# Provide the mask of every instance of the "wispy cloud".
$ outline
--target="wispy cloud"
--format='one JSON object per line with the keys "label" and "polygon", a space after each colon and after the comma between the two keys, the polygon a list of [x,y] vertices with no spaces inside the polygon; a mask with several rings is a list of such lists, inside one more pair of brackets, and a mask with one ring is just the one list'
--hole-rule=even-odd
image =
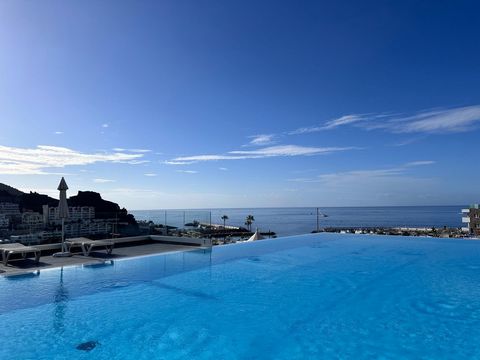
{"label": "wispy cloud", "polygon": [[99,178],[96,178],[92,180],[94,181],[92,182],[97,183],[111,183],[116,181],[112,179]]}
{"label": "wispy cloud", "polygon": [[149,160],[130,160],[126,161],[123,161],[128,164],[135,165],[146,164],[152,162]]}
{"label": "wispy cloud", "polygon": [[315,126],[305,127],[299,128],[295,130],[288,133],[290,135],[294,135],[310,133],[328,130],[334,129],[338,127],[355,123],[366,120],[368,118],[364,115],[356,114],[347,115],[334,119],[330,120],[321,125]]}
{"label": "wispy cloud", "polygon": [[400,175],[404,173],[404,168],[392,168],[390,169],[384,169],[362,170],[358,170],[343,172],[322,174],[315,177],[309,178],[297,178],[289,179],[289,181],[297,182],[312,183],[337,182],[343,181],[347,179],[356,178],[373,178],[393,176]]}
{"label": "wispy cloud", "polygon": [[219,167],[219,170],[224,171],[228,171],[228,168],[223,167]]}
{"label": "wispy cloud", "polygon": [[111,153],[86,153],[62,147],[40,145],[35,148],[23,148],[3,146],[0,145],[0,174],[10,174],[14,175],[23,174],[52,174],[51,168],[63,168],[69,166],[76,166],[87,165],[95,163],[131,163],[141,161],[142,154],[127,154],[119,152]]}
{"label": "wispy cloud", "polygon": [[151,177],[155,177],[158,175],[155,173],[145,173],[144,176]]}
{"label": "wispy cloud", "polygon": [[407,163],[403,166],[407,167],[418,166],[431,165],[436,163],[435,161],[429,160],[421,160],[419,161],[415,161]]}
{"label": "wispy cloud", "polygon": [[63,134],[65,132],[61,131],[55,131],[54,134],[59,135]]}
{"label": "wispy cloud", "polygon": [[[433,110],[423,110],[408,114],[388,114],[384,113],[354,114],[346,115],[336,119],[331,120],[319,125],[299,128],[287,134],[294,135],[303,134],[335,129],[342,126],[354,126],[370,130],[382,130],[394,133],[416,133],[421,134],[450,133],[467,131],[476,128],[480,122],[480,105],[462,107],[437,109]],[[399,144],[399,146],[408,144],[411,140]]]}
{"label": "wispy cloud", "polygon": [[183,173],[191,174],[195,174],[199,172],[198,171],[192,170],[176,170],[176,172]]}
{"label": "wispy cloud", "polygon": [[432,111],[426,111],[420,112],[407,116],[393,118],[383,124],[379,124],[378,128],[384,128],[391,131],[399,133],[444,133],[461,132],[470,130],[480,122],[480,105],[471,106],[449,109],[443,109]]}
{"label": "wispy cloud", "polygon": [[400,147],[412,144],[420,141],[429,135],[422,135],[416,136],[406,135],[409,137],[405,139],[403,139],[395,143],[391,144],[391,146],[398,147]]}
{"label": "wispy cloud", "polygon": [[248,137],[252,140],[247,145],[255,146],[262,146],[269,145],[275,143],[274,138],[277,136],[274,134],[261,134],[259,135],[255,135]]}
{"label": "wispy cloud", "polygon": [[226,154],[196,155],[175,158],[170,162],[196,162],[207,161],[230,160],[255,159],[263,158],[278,157],[309,156],[326,154],[343,151],[357,149],[353,147],[310,147],[294,145],[282,145],[278,146],[267,147],[255,150],[239,150],[231,151]]}
{"label": "wispy cloud", "polygon": [[239,150],[228,152],[231,154],[237,155],[254,156],[265,157],[290,156],[311,155],[315,155],[340,151],[349,150],[353,148],[349,147],[347,148],[335,147],[310,147],[294,145],[282,145],[276,146],[268,147],[256,150],[248,150],[250,151]]}
{"label": "wispy cloud", "polygon": [[162,162],[167,165],[189,165],[194,163],[194,161],[179,161],[170,160]]}
{"label": "wispy cloud", "polygon": [[152,151],[153,150],[147,149],[139,149],[135,148],[131,149],[127,148],[122,148],[116,147],[118,148],[114,148],[111,150],[118,152],[124,152],[141,153],[148,153]]}
{"label": "wispy cloud", "polygon": [[308,183],[332,183],[363,179],[368,179],[390,177],[400,176],[406,174],[411,167],[431,165],[436,163],[435,161],[427,160],[423,160],[419,161],[414,161],[401,165],[397,167],[381,169],[351,170],[353,171],[340,172],[321,174],[315,177],[305,178],[298,178],[288,179],[288,181]]}
{"label": "wispy cloud", "polygon": [[109,124],[108,123],[104,123],[100,126],[103,128],[108,128],[109,126]]}

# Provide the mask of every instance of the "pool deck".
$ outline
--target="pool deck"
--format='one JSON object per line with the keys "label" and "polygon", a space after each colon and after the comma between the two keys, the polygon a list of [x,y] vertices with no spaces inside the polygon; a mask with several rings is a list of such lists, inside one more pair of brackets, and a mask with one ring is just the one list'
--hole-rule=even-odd
{"label": "pool deck", "polygon": [[157,242],[142,244],[123,245],[119,247],[115,247],[112,254],[108,255],[105,250],[99,248],[92,251],[89,256],[83,256],[81,252],[74,252],[72,257],[54,257],[51,255],[42,256],[38,265],[32,258],[22,259],[13,258],[6,267],[0,260],[0,276],[16,275],[46,269],[67,266],[89,264],[101,263],[107,260],[112,260],[140,256],[164,253],[178,251],[188,251],[197,249],[199,247],[180,244],[169,244]]}

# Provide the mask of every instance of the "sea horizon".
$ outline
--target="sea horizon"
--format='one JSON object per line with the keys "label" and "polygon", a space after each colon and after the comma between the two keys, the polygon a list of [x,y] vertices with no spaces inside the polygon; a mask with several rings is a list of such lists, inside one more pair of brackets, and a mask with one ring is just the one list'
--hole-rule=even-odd
{"label": "sea horizon", "polygon": [[171,211],[206,210],[204,211],[213,210],[227,210],[256,209],[297,209],[310,208],[314,209],[319,208],[319,209],[326,208],[399,208],[416,207],[414,208],[423,207],[467,207],[471,204],[446,204],[444,205],[370,205],[360,206],[356,205],[348,206],[269,206],[247,207],[207,207],[175,208],[164,208],[138,209],[126,209],[129,211],[165,211],[173,210]]}
{"label": "sea horizon", "polygon": [[[195,221],[202,223],[223,224],[222,215],[228,215],[226,225],[245,227],[245,219],[247,215],[253,215],[255,219],[252,225],[252,229],[258,228],[262,231],[275,232],[277,236],[289,236],[310,233],[316,229],[317,225],[316,207],[271,207],[269,208],[228,208],[206,209],[168,209],[146,210],[129,210],[138,221],[153,221],[157,223],[182,228],[187,223]],[[415,228],[430,227],[441,228],[446,227],[459,229],[462,225],[461,209],[466,205],[437,206],[392,206],[360,207],[319,207],[319,228],[385,228],[404,227]]]}

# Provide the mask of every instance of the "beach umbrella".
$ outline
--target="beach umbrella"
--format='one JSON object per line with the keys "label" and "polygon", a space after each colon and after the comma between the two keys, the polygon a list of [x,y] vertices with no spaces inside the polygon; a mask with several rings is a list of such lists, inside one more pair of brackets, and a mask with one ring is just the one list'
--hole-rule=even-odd
{"label": "beach umbrella", "polygon": [[257,227],[255,233],[246,241],[252,241],[261,240],[265,238],[259,233],[259,232],[258,228]]}
{"label": "beach umbrella", "polygon": [[58,211],[59,217],[62,221],[62,251],[59,253],[55,253],[54,256],[71,256],[71,254],[66,247],[65,240],[65,234],[64,230],[65,224],[65,219],[69,217],[68,210],[67,198],[66,191],[69,190],[65,180],[62,176],[62,178],[57,189],[59,190],[59,200]]}

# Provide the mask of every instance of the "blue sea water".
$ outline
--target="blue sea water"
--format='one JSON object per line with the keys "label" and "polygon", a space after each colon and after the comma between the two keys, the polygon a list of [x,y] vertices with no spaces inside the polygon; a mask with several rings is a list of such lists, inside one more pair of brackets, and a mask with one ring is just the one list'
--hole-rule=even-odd
{"label": "blue sea water", "polygon": [[[440,228],[444,226],[451,227],[461,227],[461,209],[466,206],[404,206],[400,207],[328,207],[320,208],[320,212],[329,216],[320,218],[320,227],[432,227]],[[225,213],[229,218],[226,225],[244,226],[245,217],[250,214],[254,215],[255,221],[252,228],[258,227],[262,231],[274,231],[280,236],[286,236],[310,233],[311,231],[316,229],[316,208],[252,208],[248,209],[177,210],[166,210],[167,214],[166,220],[168,225],[182,227],[184,218],[186,222],[197,221],[209,223],[211,214],[211,223],[224,224],[221,218]],[[132,212],[138,220],[151,220],[161,224],[165,223],[165,210],[137,210]]]}
{"label": "blue sea water", "polygon": [[[0,359],[436,359],[480,359],[480,242],[474,240],[330,234],[324,233],[238,244],[110,262],[102,266],[76,267],[43,271],[38,275],[0,278]],[[78,350],[77,345],[91,341],[97,346],[89,352]]]}

